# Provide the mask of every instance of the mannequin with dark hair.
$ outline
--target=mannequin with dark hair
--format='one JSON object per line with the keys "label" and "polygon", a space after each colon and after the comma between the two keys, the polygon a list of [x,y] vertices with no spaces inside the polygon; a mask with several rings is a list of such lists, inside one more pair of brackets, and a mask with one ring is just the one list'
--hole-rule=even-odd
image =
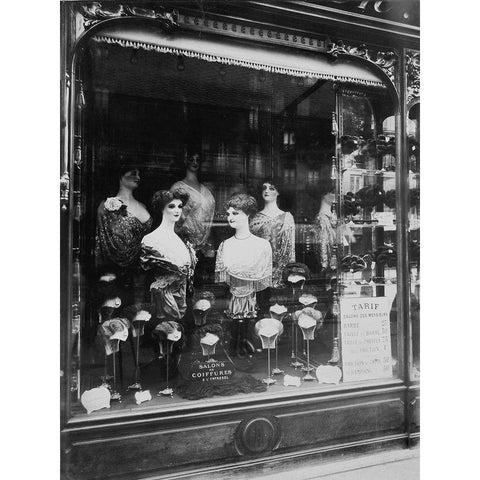
{"label": "mannequin with dark hair", "polygon": [[181,180],[174,183],[170,189],[172,191],[182,190],[188,193],[189,198],[183,208],[182,216],[176,227],[179,234],[188,240],[196,251],[201,250],[205,256],[213,256],[213,248],[211,244],[210,232],[215,209],[215,200],[209,189],[198,180],[198,174],[201,167],[201,156],[198,149],[190,148],[185,159],[185,166],[186,170],[185,177]]}
{"label": "mannequin with dark hair", "polygon": [[217,254],[215,270],[215,279],[217,283],[226,283],[230,289],[231,297],[226,314],[232,321],[231,330],[230,353],[235,354],[245,353],[249,319],[257,317],[257,305],[256,294],[272,285],[272,250],[269,242],[252,234],[249,225],[249,219],[256,213],[257,205],[255,198],[245,194],[234,194],[225,205],[227,212],[229,225],[235,230],[235,234],[220,244]]}
{"label": "mannequin with dark hair", "polygon": [[135,291],[138,286],[138,296],[142,295],[141,281],[136,277],[140,252],[140,246],[143,236],[150,231],[152,224],[152,219],[145,206],[134,197],[134,191],[138,188],[140,181],[139,170],[130,166],[119,166],[115,172],[118,183],[118,190],[116,195],[101,202],[97,210],[97,217],[95,247],[95,262],[98,269],[107,268],[115,272],[118,276],[119,284],[123,290],[122,301],[126,303],[133,302],[136,295]]}
{"label": "mannequin with dark hair", "polygon": [[186,312],[186,288],[187,280],[192,276],[196,261],[195,253],[190,243],[184,243],[174,230],[175,225],[180,219],[183,207],[188,200],[188,194],[183,191],[174,191],[162,190],[155,193],[152,199],[152,208],[154,213],[162,217],[160,225],[153,231],[142,239],[140,260],[142,268],[153,272],[154,280],[150,286],[151,299],[153,310],[153,316],[160,321],[174,321],[181,322]]}
{"label": "mannequin with dark hair", "polygon": [[134,198],[133,191],[138,188],[140,181],[139,170],[127,166],[118,168],[118,193],[113,197],[109,197],[99,205],[97,212],[96,247],[96,260],[97,266],[112,265],[123,267],[128,267],[137,263],[140,250],[140,242],[144,235],[151,229],[152,223],[151,217],[144,205]]}
{"label": "mannequin with dark hair", "polygon": [[250,228],[253,234],[268,240],[272,248],[272,287],[278,288],[283,286],[282,275],[283,268],[289,263],[295,261],[295,226],[294,219],[291,213],[282,211],[278,206],[278,198],[280,194],[276,185],[271,179],[266,179],[262,185],[262,197],[264,201],[264,208],[254,216],[250,222]]}

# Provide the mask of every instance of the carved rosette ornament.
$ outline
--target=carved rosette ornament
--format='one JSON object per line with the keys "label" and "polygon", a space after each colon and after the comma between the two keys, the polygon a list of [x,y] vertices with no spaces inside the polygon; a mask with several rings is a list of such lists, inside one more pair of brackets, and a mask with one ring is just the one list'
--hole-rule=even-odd
{"label": "carved rosette ornament", "polygon": [[281,431],[279,422],[277,418],[273,416],[267,416],[265,417],[259,417],[243,420],[238,426],[235,432],[234,440],[237,451],[242,455],[255,455],[268,453],[273,451],[277,446],[281,437]]}
{"label": "carved rosette ornament", "polygon": [[86,30],[101,21],[108,19],[126,17],[149,18],[163,21],[164,25],[167,29],[172,28],[178,25],[178,12],[174,10],[170,12],[161,7],[154,9],[143,8],[122,4],[112,5],[109,1],[108,6],[104,6],[99,2],[91,2],[86,6],[82,6],[82,14],[84,18],[84,27]]}
{"label": "carved rosette ornament", "polygon": [[340,41],[329,43],[327,52],[335,57],[342,55],[353,55],[364,59],[372,63],[381,68],[394,84],[395,70],[395,66],[397,62],[397,57],[395,51],[374,51],[370,49],[364,44],[357,46],[346,46],[343,41],[339,40]]}
{"label": "carved rosette ornament", "polygon": [[420,96],[420,52],[411,50],[407,50],[405,60],[407,80],[407,103]]}

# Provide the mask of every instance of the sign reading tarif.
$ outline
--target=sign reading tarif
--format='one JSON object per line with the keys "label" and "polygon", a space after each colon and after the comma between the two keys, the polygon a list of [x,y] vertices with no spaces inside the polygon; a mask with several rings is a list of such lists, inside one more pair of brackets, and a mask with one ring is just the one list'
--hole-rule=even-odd
{"label": "sign reading tarif", "polygon": [[391,299],[384,297],[363,297],[361,298],[344,298],[340,300],[341,320],[341,331],[343,378],[344,382],[384,378],[392,377],[392,362],[390,328],[389,318],[391,305]]}

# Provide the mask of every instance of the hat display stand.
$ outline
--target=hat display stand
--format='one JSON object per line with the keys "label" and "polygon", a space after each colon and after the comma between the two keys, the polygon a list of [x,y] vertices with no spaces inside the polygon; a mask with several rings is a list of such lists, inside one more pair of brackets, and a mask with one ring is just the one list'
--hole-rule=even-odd
{"label": "hat display stand", "polygon": [[[182,334],[179,330],[174,330],[173,332],[169,333],[164,341],[165,346],[166,366],[166,388],[160,391],[156,396],[169,396],[173,398],[174,393],[173,388],[169,386],[169,372],[171,356],[173,349],[173,345],[180,339]],[[160,351],[163,352],[163,346],[161,341],[160,344]]]}
{"label": "hat display stand", "polygon": [[206,363],[214,363],[217,361],[210,356],[215,354],[216,346],[219,340],[218,336],[211,333],[207,333],[204,337],[201,338],[200,343],[202,350],[202,355],[207,357]]}
{"label": "hat display stand", "polygon": [[173,390],[174,389],[169,386],[169,359],[171,351],[173,347],[173,342],[167,339],[166,342],[167,343],[166,350],[166,388],[160,391],[157,395],[158,396],[169,396],[173,398]]}
{"label": "hat display stand", "polygon": [[199,299],[193,306],[193,314],[194,322],[195,326],[200,327],[206,325],[208,315],[211,309],[211,304],[208,300],[204,299]]}
{"label": "hat display stand", "polygon": [[108,374],[108,357],[106,352],[105,351],[104,358],[104,375],[99,378],[103,381],[102,382],[101,386],[105,387],[110,390],[112,388],[109,382],[113,379],[113,375]]}
{"label": "hat display stand", "polygon": [[[281,322],[282,322],[286,315],[288,311],[287,307],[280,305],[276,304],[269,309],[271,317]],[[275,366],[272,370],[272,375],[280,375],[286,373],[278,367],[278,347],[280,334],[275,344]]]}
{"label": "hat display stand", "polygon": [[301,368],[307,374],[301,379],[304,381],[312,381],[316,379],[310,374],[315,368],[310,366],[310,340],[314,340],[314,335],[316,324],[316,320],[304,314],[300,314],[297,323],[301,330],[305,341],[307,346],[306,349],[307,365]]}
{"label": "hat display stand", "polygon": [[257,335],[261,340],[263,349],[267,349],[267,378],[262,379],[262,382],[269,386],[276,383],[278,381],[272,378],[271,365],[271,349],[275,347],[276,342],[279,336],[283,331],[283,326],[281,322],[272,318],[264,318],[255,323],[255,331]]}
{"label": "hat display stand", "polygon": [[[120,308],[121,304],[121,299],[117,296],[111,296],[111,298],[107,298],[103,303],[101,307],[98,311],[99,323],[102,324],[107,321],[112,319],[114,313]],[[108,354],[105,350],[104,359],[104,374],[100,378],[102,382],[101,386],[105,387],[111,391],[111,387],[110,382],[113,378],[113,375],[108,374]]]}
{"label": "hat display stand", "polygon": [[[128,328],[129,324],[128,320],[120,318],[116,318],[105,321],[102,325],[101,330],[105,347],[105,356],[106,360],[105,367],[105,378],[107,375],[107,356],[112,355],[113,384],[110,390],[111,392],[111,400],[121,401],[121,396],[117,389],[117,353],[119,350],[120,341],[125,341],[128,337]],[[104,381],[106,384],[106,379]]]}
{"label": "hat display stand", "polygon": [[134,332],[134,337],[136,338],[135,343],[135,350],[134,363],[135,361],[134,383],[127,388],[128,390],[137,391],[141,391],[142,387],[139,378],[140,374],[139,361],[139,350],[140,336],[143,334],[145,321],[134,320],[132,323]]}
{"label": "hat display stand", "polygon": [[113,370],[113,384],[111,392],[110,399],[118,402],[121,403],[122,396],[121,395],[117,390],[117,383],[116,362],[117,364],[116,357],[116,352],[118,349],[120,340],[116,338],[113,342],[113,350],[112,354]]}
{"label": "hat display stand", "polygon": [[[293,313],[290,313],[290,317],[292,321],[291,328],[291,336],[292,340],[291,357],[292,362],[290,364],[295,370],[303,366],[303,363],[298,360],[298,353],[297,349],[298,339],[298,330]],[[288,276],[287,281],[290,285],[292,290],[292,312],[296,311],[295,310],[295,306],[297,302],[299,293],[303,288],[305,283],[306,277],[302,275],[293,274]]]}
{"label": "hat display stand", "polygon": [[[315,308],[318,300],[314,295],[307,293],[303,293],[299,298],[299,302],[304,308],[307,307]],[[305,358],[307,354],[306,349],[306,340],[304,340],[303,343],[303,351],[302,353],[304,358]],[[302,370],[306,371],[305,370],[305,366],[302,366]]]}

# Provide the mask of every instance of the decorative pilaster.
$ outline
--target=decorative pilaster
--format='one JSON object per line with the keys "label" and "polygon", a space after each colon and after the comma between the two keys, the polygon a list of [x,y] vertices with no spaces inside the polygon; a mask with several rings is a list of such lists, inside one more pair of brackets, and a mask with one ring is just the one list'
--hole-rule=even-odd
{"label": "decorative pilaster", "polygon": [[407,79],[407,104],[416,98],[420,97],[420,52],[413,50],[406,50],[405,59],[405,64]]}

